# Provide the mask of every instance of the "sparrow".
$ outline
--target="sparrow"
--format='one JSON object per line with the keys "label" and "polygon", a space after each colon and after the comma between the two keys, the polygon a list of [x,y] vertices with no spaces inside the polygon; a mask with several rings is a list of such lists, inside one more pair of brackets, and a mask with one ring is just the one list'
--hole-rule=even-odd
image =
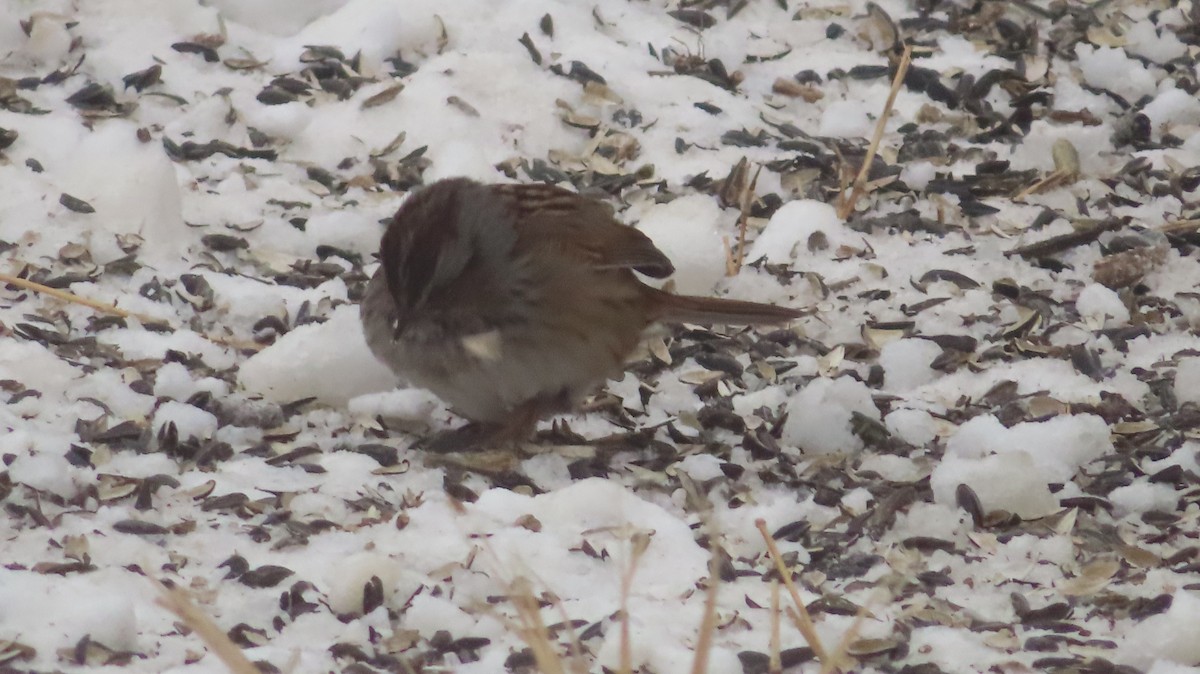
{"label": "sparrow", "polygon": [[407,382],[431,391],[472,423],[466,437],[493,444],[527,439],[540,419],[570,411],[608,378],[619,376],[647,327],[656,322],[744,325],[782,323],[802,316],[799,310],[754,302],[673,294],[644,283],[635,272],[660,280],[675,272],[671,261],[641,231],[618,222],[606,204],[547,184],[483,184],[464,178],[442,179],[411,194],[392,218],[381,240],[378,269],[369,281],[360,310],[366,340],[375,357]]}

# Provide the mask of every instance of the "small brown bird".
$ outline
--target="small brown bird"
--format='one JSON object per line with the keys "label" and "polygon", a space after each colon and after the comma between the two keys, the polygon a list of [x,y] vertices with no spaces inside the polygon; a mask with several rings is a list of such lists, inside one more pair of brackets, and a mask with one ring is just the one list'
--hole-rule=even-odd
{"label": "small brown bird", "polygon": [[647,327],[656,321],[707,324],[751,324],[784,322],[801,316],[801,311],[766,304],[715,298],[674,295],[644,284],[633,272],[661,279],[673,274],[674,266],[643,232],[617,222],[606,205],[557,187],[541,184],[484,185],[464,178],[441,180],[412,194],[397,211],[382,238],[379,267],[369,283],[360,311],[367,341],[375,356],[401,377],[436,394],[461,415],[473,421],[471,441],[501,442],[525,439],[539,419],[570,410],[607,378],[618,375]]}

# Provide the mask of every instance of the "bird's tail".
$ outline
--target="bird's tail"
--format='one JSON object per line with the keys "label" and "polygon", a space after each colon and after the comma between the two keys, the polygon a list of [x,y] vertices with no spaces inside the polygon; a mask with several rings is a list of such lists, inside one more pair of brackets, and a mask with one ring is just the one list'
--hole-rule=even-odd
{"label": "bird's tail", "polygon": [[677,295],[655,290],[659,298],[660,311],[659,320],[670,322],[691,323],[708,325],[715,324],[744,325],[782,323],[796,319],[810,312],[803,310],[755,302],[720,298]]}

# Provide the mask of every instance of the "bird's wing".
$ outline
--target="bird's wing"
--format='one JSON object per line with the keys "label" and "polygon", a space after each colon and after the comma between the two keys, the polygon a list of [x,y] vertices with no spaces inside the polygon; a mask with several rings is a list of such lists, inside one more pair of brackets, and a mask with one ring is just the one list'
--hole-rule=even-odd
{"label": "bird's wing", "polygon": [[598,269],[630,268],[653,278],[666,278],[675,271],[672,263],[643,232],[617,221],[606,204],[551,185],[539,184],[498,185],[493,188],[507,200],[515,211],[521,238],[554,246],[566,254],[574,256],[582,263]]}

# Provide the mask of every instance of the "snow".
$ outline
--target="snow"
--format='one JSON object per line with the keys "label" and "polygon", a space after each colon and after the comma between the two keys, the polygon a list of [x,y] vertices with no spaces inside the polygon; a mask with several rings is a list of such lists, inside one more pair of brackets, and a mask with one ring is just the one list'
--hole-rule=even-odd
{"label": "snow", "polygon": [[849,235],[844,233],[843,224],[837,217],[834,209],[825,203],[807,200],[795,200],[787,203],[776,212],[750,248],[746,259],[751,262],[761,259],[776,263],[786,263],[803,256],[809,241],[814,235],[824,237],[830,247],[835,247],[849,240]]}
{"label": "snow", "polygon": [[862,440],[852,432],[852,414],[857,413],[876,420],[880,418],[879,412],[872,402],[870,390],[861,382],[849,377],[841,377],[837,379],[816,379],[799,391],[787,404],[788,418],[783,430],[783,440],[789,444],[801,447],[806,451],[821,454],[838,452],[851,453],[861,450],[863,446]]}
{"label": "snow", "polygon": [[1057,501],[1049,490],[1046,478],[1041,475],[1032,456],[1024,451],[970,459],[958,456],[947,457],[935,467],[931,475],[931,483],[937,502],[949,506],[958,502],[957,490],[960,484],[971,487],[985,511],[1004,510],[1026,519],[1033,519],[1048,515],[1057,510]]}
{"label": "snow", "polygon": [[71,382],[79,377],[81,373],[40,344],[27,342],[18,342],[4,339],[0,344],[0,366],[6,378],[21,381],[37,381],[46,393],[61,392],[69,386]]}
{"label": "snow", "polygon": [[[17,572],[0,568],[0,624],[21,623],[20,636],[38,649],[53,649],[56,644],[78,641],[86,636],[113,649],[134,650],[140,647],[140,632],[147,627],[139,617],[139,607],[153,592],[145,584],[116,569],[102,570],[90,575],[70,578],[43,575],[37,581]],[[151,618],[150,623],[160,623],[161,619]],[[72,607],[68,612],[61,609],[64,605]]]}
{"label": "snow", "polygon": [[[162,259],[178,254],[182,243],[188,239],[181,214],[182,200],[174,166],[157,147],[131,141],[136,137],[137,127],[122,120],[114,120],[90,133],[82,134],[70,152],[60,156],[44,155],[39,158],[50,172],[62,177],[58,186],[62,191],[89,202],[96,212],[83,217],[95,221],[94,238],[87,242],[96,262],[104,263],[125,255],[115,244],[115,237],[100,234],[138,234],[145,242],[146,252]],[[53,147],[59,143],[46,138],[45,145]]]}
{"label": "snow", "polygon": [[975,417],[961,426],[946,442],[946,458],[932,470],[931,484],[938,502],[949,505],[957,502],[956,488],[960,484],[966,484],[974,490],[985,510],[1006,510],[1028,519],[1044,516],[1057,510],[1057,501],[1049,490],[1049,483],[1069,481],[1086,463],[1112,450],[1107,426],[1100,418],[1090,415],[1061,416],[1042,422],[1021,423],[1006,429],[993,415]]}
{"label": "snow", "polygon": [[[1127,49],[1131,54],[1141,56],[1157,63],[1165,63],[1185,55],[1188,47],[1170,30],[1158,30],[1152,21],[1145,19],[1134,23],[1127,29],[1125,36],[1129,42]],[[1160,23],[1167,23],[1161,19],[1167,18],[1160,15]]]}
{"label": "snow", "polygon": [[1130,318],[1130,313],[1116,292],[1099,284],[1088,284],[1080,293],[1076,300],[1076,307],[1081,316],[1087,321],[1099,327],[1127,324]]}
{"label": "snow", "polygon": [[1150,617],[1134,628],[1129,644],[1122,652],[1126,660],[1135,666],[1144,667],[1154,661],[1159,660],[1187,666],[1200,665],[1200,598],[1192,591],[1180,590],[1173,593],[1170,608],[1164,613]]}
{"label": "snow", "polygon": [[826,108],[821,118],[818,134],[836,137],[862,137],[871,133],[873,125],[870,115],[866,109],[852,101],[840,101],[832,104]]}
{"label": "snow", "polygon": [[938,373],[929,366],[942,352],[941,348],[932,342],[919,339],[900,339],[885,344],[880,351],[879,362],[885,372],[885,385],[889,391],[902,392],[919,387],[934,380]]}
{"label": "snow", "polygon": [[210,437],[217,431],[218,423],[216,416],[208,412],[187,404],[174,401],[167,401],[154,412],[153,429],[156,435],[160,433],[170,424],[174,424],[180,438],[185,439],[198,438],[205,439]]}
{"label": "snow", "polygon": [[1143,108],[1143,112],[1151,122],[1158,135],[1168,131],[1178,136],[1193,136],[1189,132],[1200,124],[1200,102],[1183,90],[1171,88],[1161,92]]}
{"label": "snow", "polygon": [[343,405],[352,398],[365,394],[388,389],[395,385],[396,377],[372,357],[359,326],[357,307],[343,306],[333,312],[326,322],[299,326],[244,362],[239,371],[239,382],[245,389],[277,402],[288,402],[310,397],[335,405]]}
{"label": "snow", "polygon": [[1200,673],[1200,667],[1192,667],[1164,660],[1156,660],[1147,671],[1147,674],[1196,674]]}
{"label": "snow", "polygon": [[1173,488],[1168,485],[1158,485],[1139,482],[1114,489],[1109,495],[1109,499],[1121,514],[1136,513],[1143,513],[1149,511],[1171,512],[1176,509],[1177,497]]}
{"label": "snow", "polygon": [[710,294],[724,277],[725,247],[721,232],[725,229],[717,226],[723,218],[721,210],[713,200],[697,195],[679,198],[665,204],[650,206],[641,216],[636,226],[646,235],[671,259],[677,261],[675,274],[671,277],[675,284],[676,292],[683,294]]}
{"label": "snow", "polygon": [[[76,489],[75,472],[60,456],[64,450],[63,443],[49,442],[45,440],[35,440],[23,433],[9,433],[0,444],[0,449],[17,457],[10,463],[9,472],[12,479],[33,488],[43,490],[61,496],[71,495]],[[29,450],[40,450],[35,454]]]}
{"label": "snow", "polygon": [[887,479],[898,482],[910,482],[919,479],[920,475],[913,463],[900,457],[885,455],[864,455],[859,465],[859,470],[877,472]]}
{"label": "snow", "polygon": [[1076,47],[1076,55],[1085,81],[1090,85],[1111,90],[1132,102],[1154,93],[1155,83],[1152,75],[1143,69],[1134,66],[1134,62],[1122,49],[1106,47],[1094,47],[1090,45],[1081,44]]}
{"label": "snow", "polygon": [[907,443],[920,447],[933,440],[938,431],[935,421],[927,411],[916,409],[898,409],[886,415],[883,420],[889,431],[895,434]]}
{"label": "snow", "polygon": [[710,455],[706,455],[694,454],[687,457],[680,462],[680,468],[686,472],[694,480],[701,482],[721,477],[725,474],[720,469],[720,462],[717,458]]}
{"label": "snow", "polygon": [[1006,429],[994,416],[988,415],[977,417],[961,425],[955,434],[948,439],[946,447],[947,455],[968,459],[976,459],[996,454],[1015,453],[1029,455],[1048,478],[1058,481],[1068,481],[1077,470],[1091,461],[1111,451],[1112,447],[1107,424],[1098,416],[1084,414],[1058,416],[1043,422],[1024,422]]}
{"label": "snow", "polygon": [[1174,384],[1174,393],[1177,400],[1181,403],[1191,403],[1200,404],[1200,357],[1192,357],[1181,360],[1176,370]]}

